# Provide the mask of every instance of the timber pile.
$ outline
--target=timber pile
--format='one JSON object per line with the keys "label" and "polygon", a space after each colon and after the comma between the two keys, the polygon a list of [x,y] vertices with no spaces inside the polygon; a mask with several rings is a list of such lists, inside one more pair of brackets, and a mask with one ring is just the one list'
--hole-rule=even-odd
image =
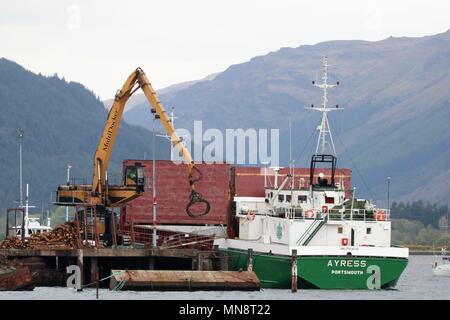
{"label": "timber pile", "polygon": [[50,246],[55,247],[67,247],[71,248],[75,246],[77,239],[76,228],[74,222],[66,222],[66,223],[59,225],[49,232],[45,233],[31,235],[25,242],[22,242],[21,238],[16,237],[14,238],[9,238],[1,242],[0,243],[0,249],[10,249],[33,248],[40,246],[44,246],[46,247]]}
{"label": "timber pile", "polygon": [[10,238],[3,240],[0,244],[0,249],[18,249],[25,248],[27,247],[27,243],[22,243],[22,240],[19,238]]}

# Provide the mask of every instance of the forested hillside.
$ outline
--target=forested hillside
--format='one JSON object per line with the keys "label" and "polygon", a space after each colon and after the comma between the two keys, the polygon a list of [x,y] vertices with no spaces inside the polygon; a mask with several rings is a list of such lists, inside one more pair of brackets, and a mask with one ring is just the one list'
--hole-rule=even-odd
{"label": "forested hillside", "polygon": [[[73,82],[68,82],[58,76],[46,77],[29,72],[14,62],[0,58],[0,147],[1,151],[0,164],[0,217],[4,215],[5,208],[16,206],[19,198],[19,140],[16,135],[16,128],[24,129],[23,148],[23,184],[30,183],[30,202],[38,207],[34,210],[40,212],[42,204],[45,210],[50,208],[51,192],[56,190],[57,186],[66,182],[66,168],[68,164],[72,165],[71,176],[89,181],[92,175],[92,158],[108,114],[100,100],[90,91],[81,84]],[[110,179],[119,179],[123,159],[142,158],[147,154],[147,158],[151,155],[152,145],[151,132],[143,128],[122,123],[113,153],[109,169]],[[169,147],[165,139],[157,138],[157,158],[169,158]]]}

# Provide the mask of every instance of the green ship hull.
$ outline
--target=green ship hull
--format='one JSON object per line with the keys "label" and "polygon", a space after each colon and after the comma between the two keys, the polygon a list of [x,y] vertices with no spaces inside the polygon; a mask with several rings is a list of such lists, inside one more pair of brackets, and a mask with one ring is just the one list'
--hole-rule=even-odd
{"label": "green ship hull", "polygon": [[[404,258],[370,257],[346,256],[298,256],[297,262],[298,288],[305,288],[330,289],[385,289],[394,287],[408,263],[408,259]],[[286,289],[291,288],[291,256],[286,256],[257,253],[255,252],[253,256],[253,270],[260,279],[262,288],[269,288]],[[248,257],[247,252],[240,250],[226,249],[225,251],[229,258],[228,262],[230,270],[246,270]]]}

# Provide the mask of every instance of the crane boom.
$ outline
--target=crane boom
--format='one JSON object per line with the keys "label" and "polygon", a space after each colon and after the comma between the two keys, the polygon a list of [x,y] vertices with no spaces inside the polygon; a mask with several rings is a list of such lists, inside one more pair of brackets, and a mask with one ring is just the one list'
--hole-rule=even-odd
{"label": "crane boom", "polygon": [[[178,150],[183,157],[189,169],[189,182],[191,190],[190,201],[186,207],[186,212],[189,216],[193,217],[205,215],[210,211],[210,205],[208,201],[202,197],[200,193],[196,191],[195,184],[200,178],[195,179],[193,176],[194,170],[198,170],[195,165],[189,150],[184,146],[180,138],[176,132],[171,121],[166,112],[162,104],[158,98],[154,89],[142,69],[139,68],[135,70],[138,74],[138,83],[151,105],[159,116],[162,124],[165,129],[167,134],[171,139],[173,145],[177,147]],[[191,211],[191,207],[197,203],[204,203],[206,206],[202,214],[195,214]]]}
{"label": "crane boom", "polygon": [[[107,171],[114,144],[117,136],[126,103],[133,93],[141,87],[152,108],[152,112],[157,114],[172,142],[178,149],[189,169],[190,200],[186,207],[186,212],[189,216],[194,217],[205,215],[210,211],[210,204],[200,193],[196,191],[195,184],[201,177],[200,171],[196,168],[189,150],[184,146],[176,132],[163,106],[157,97],[156,93],[144,72],[141,68],[137,68],[129,76],[121,89],[116,93],[113,105],[110,110],[93,159],[94,168],[92,181],[92,185],[72,185],[68,183],[58,187],[56,199],[54,203],[58,205],[72,206],[83,204],[105,207],[112,206],[121,206],[139,196],[144,189],[144,182],[143,169],[140,163],[125,168],[124,181],[122,185],[108,185]],[[199,213],[193,213],[192,206],[197,203],[203,203],[206,207]],[[194,178],[194,171],[199,173],[200,177]]]}
{"label": "crane boom", "polygon": [[177,133],[176,133],[172,123],[159,99],[157,97],[156,93],[147,78],[145,74],[142,70],[140,70],[139,79],[139,84],[148,100],[156,111],[156,112],[160,117],[161,122],[165,129],[169,137],[171,138],[172,144],[176,146],[178,150],[182,155],[186,163],[191,167],[194,165],[194,162],[191,155],[186,147],[181,142],[181,140]]}
{"label": "crane boom", "polygon": [[93,176],[91,188],[93,195],[100,194],[102,193],[102,187],[105,183],[107,178],[107,170],[115,141],[119,128],[125,105],[132,93],[137,79],[137,72],[133,72],[128,78],[124,84],[121,90],[116,93],[114,102],[109,112],[106,123],[94,156],[94,161]]}

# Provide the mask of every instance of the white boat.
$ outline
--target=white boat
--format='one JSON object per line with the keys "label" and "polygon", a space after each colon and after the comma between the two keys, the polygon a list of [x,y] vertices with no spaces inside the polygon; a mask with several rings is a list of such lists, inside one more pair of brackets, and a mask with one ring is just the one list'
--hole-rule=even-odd
{"label": "white boat", "polygon": [[[50,218],[48,218],[48,224],[46,225],[41,225],[39,221],[39,218],[30,218],[26,215],[25,222],[25,238],[29,238],[31,235],[43,233],[51,231],[52,229],[50,226]],[[13,229],[17,229],[16,234],[19,238],[20,237],[22,232],[22,228],[19,224],[19,226],[13,227]]]}
{"label": "white boat", "polygon": [[450,256],[446,254],[446,252],[444,248],[442,248],[442,254],[440,258],[441,259],[436,259],[432,266],[432,270],[434,275],[437,276],[446,277],[450,277]]}
{"label": "white boat", "polygon": [[40,218],[33,218],[29,217],[29,208],[35,207],[29,205],[29,189],[27,183],[26,188],[26,197],[24,203],[25,203],[23,207],[25,209],[24,213],[24,217],[23,219],[25,227],[23,229],[21,225],[16,225],[10,229],[14,230],[17,237],[22,237],[22,229],[24,230],[24,238],[28,238],[34,234],[38,234],[48,232],[52,230],[50,226],[50,218],[47,218],[47,225],[43,225],[39,222]]}

